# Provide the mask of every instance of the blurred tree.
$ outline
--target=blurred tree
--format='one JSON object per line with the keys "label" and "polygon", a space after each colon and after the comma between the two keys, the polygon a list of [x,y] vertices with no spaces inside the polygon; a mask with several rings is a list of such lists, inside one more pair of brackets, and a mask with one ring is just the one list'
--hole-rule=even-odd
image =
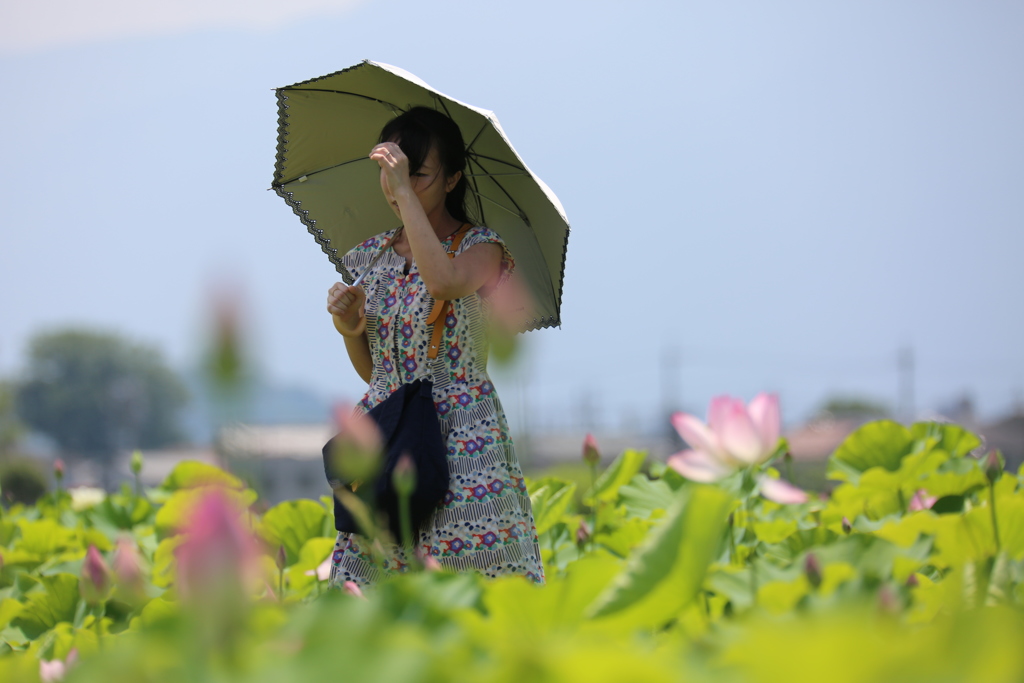
{"label": "blurred tree", "polygon": [[157,350],[130,342],[116,335],[80,330],[69,330],[37,335],[30,343],[28,371],[17,393],[17,411],[28,425],[53,437],[64,451],[109,462],[118,451],[157,447],[179,440],[178,412],[187,400],[187,392],[178,377],[168,368]]}
{"label": "blurred tree", "polygon": [[15,410],[15,387],[13,383],[5,381],[0,381],[0,461],[10,456],[14,448],[24,432],[24,427]]}
{"label": "blurred tree", "polygon": [[891,416],[891,411],[885,404],[867,398],[844,396],[835,396],[826,400],[821,408],[821,412],[829,414],[834,417],[841,418],[883,419]]}

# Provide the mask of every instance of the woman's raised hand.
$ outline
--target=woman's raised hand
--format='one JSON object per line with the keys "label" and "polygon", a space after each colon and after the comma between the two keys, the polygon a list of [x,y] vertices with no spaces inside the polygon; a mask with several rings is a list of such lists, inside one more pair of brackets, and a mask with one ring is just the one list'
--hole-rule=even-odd
{"label": "woman's raised hand", "polygon": [[365,331],[364,309],[366,298],[364,290],[359,286],[349,287],[340,282],[334,284],[329,290],[327,302],[327,310],[332,316],[335,327],[341,335],[353,337],[360,335]]}
{"label": "woman's raised hand", "polygon": [[400,190],[406,189],[411,190],[411,185],[408,158],[396,142],[385,142],[377,145],[370,152],[369,157],[377,162],[383,171],[389,195],[388,200],[393,201]]}

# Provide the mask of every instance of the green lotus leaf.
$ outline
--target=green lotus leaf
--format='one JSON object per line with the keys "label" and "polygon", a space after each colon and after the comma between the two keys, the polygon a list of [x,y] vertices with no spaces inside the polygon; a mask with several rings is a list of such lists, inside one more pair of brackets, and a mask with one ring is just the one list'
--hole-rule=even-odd
{"label": "green lotus leaf", "polygon": [[928,422],[914,423],[911,429],[912,437],[916,440],[932,439],[934,443],[934,447],[945,451],[955,458],[964,457],[981,445],[981,440],[973,433],[957,425]]}
{"label": "green lotus leaf", "polygon": [[642,451],[626,450],[599,476],[592,491],[588,491],[586,498],[610,502],[617,498],[620,488],[629,483],[640,470],[646,458],[646,453]]}
{"label": "green lotus leaf", "polygon": [[164,539],[158,544],[153,556],[152,582],[155,586],[163,588],[170,586],[175,583],[176,571],[174,550],[186,540],[184,535],[175,535]]}
{"label": "green lotus leaf", "polygon": [[577,484],[551,481],[542,485],[530,496],[537,533],[541,534],[545,533],[560,521],[574,499]]}
{"label": "green lotus leaf", "polygon": [[899,468],[902,458],[910,452],[914,442],[913,434],[905,427],[888,419],[865,424],[850,434],[830,458],[829,467],[829,478],[856,482],[856,473],[861,473],[874,467],[881,467],[890,471],[895,471]]}
{"label": "green lotus leaf", "polygon": [[43,558],[62,551],[82,549],[80,536],[72,529],[67,528],[52,519],[41,519],[36,521],[19,520],[20,536],[14,543],[14,549]]}
{"label": "green lotus leaf", "polygon": [[680,496],[667,513],[665,519],[650,533],[646,543],[631,556],[625,569],[614,582],[588,609],[592,617],[601,617],[628,611],[622,616],[627,622],[650,628],[656,628],[675,616],[694,598],[703,581],[709,565],[719,550],[732,497],[720,489],[707,485],[692,488],[689,496]]}
{"label": "green lotus leaf", "polygon": [[783,519],[777,519],[773,520],[753,522],[753,530],[758,539],[764,543],[773,544],[780,543],[798,530],[798,524],[796,521]]}
{"label": "green lotus leaf", "polygon": [[161,486],[166,489],[175,490],[214,485],[218,485],[239,490],[245,488],[245,484],[235,476],[215,466],[196,461],[184,461],[175,466]]}
{"label": "green lotus leaf", "polygon": [[633,477],[628,484],[619,489],[620,498],[630,517],[650,518],[657,512],[663,512],[669,508],[675,500],[676,493],[663,479],[652,479],[641,473]]}
{"label": "green lotus leaf", "polygon": [[73,622],[79,599],[78,578],[72,574],[60,573],[54,575],[41,577],[39,581],[41,589],[36,589],[26,594],[23,610],[11,621],[12,625],[18,627],[31,639],[35,639],[61,622]]}
{"label": "green lotus leaf", "polygon": [[275,552],[281,544],[286,548],[288,566],[299,560],[302,548],[310,539],[322,537],[323,521],[326,513],[323,507],[316,501],[303,499],[279,503],[267,511],[259,525],[259,534],[270,546],[271,552]]}
{"label": "green lotus leaf", "polygon": [[178,532],[189,522],[189,518],[194,507],[198,501],[215,490],[220,492],[228,498],[235,507],[242,510],[248,508],[257,499],[257,494],[250,489],[238,490],[224,488],[219,485],[178,489],[157,512],[155,519],[155,524],[157,531],[162,537]]}
{"label": "green lotus leaf", "polygon": [[0,631],[4,628],[23,611],[24,607],[19,601],[11,598],[6,598],[0,601]]}

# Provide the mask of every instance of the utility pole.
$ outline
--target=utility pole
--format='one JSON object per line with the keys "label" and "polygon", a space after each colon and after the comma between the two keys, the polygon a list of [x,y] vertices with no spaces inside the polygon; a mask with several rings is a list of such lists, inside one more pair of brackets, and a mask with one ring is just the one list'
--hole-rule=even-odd
{"label": "utility pole", "polygon": [[898,353],[898,411],[900,419],[906,423],[911,423],[915,418],[914,375],[914,352],[912,347],[908,346],[900,349]]}
{"label": "utility pole", "polygon": [[663,348],[659,377],[661,400],[660,421],[656,428],[656,432],[660,434],[667,434],[667,438],[673,445],[677,445],[678,438],[671,426],[670,418],[673,413],[682,408],[681,392],[682,386],[680,370],[681,366],[681,353],[678,346],[668,345]]}

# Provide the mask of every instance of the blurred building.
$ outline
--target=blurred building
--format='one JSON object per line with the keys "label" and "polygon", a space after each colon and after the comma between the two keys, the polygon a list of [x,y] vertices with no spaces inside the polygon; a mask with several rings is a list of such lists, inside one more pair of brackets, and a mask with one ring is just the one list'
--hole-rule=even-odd
{"label": "blurred building", "polygon": [[333,424],[261,425],[237,424],[222,428],[217,435],[217,451],[226,467],[256,490],[267,505],[298,498],[318,499],[332,493],[325,477],[322,455],[322,447],[338,430]]}

